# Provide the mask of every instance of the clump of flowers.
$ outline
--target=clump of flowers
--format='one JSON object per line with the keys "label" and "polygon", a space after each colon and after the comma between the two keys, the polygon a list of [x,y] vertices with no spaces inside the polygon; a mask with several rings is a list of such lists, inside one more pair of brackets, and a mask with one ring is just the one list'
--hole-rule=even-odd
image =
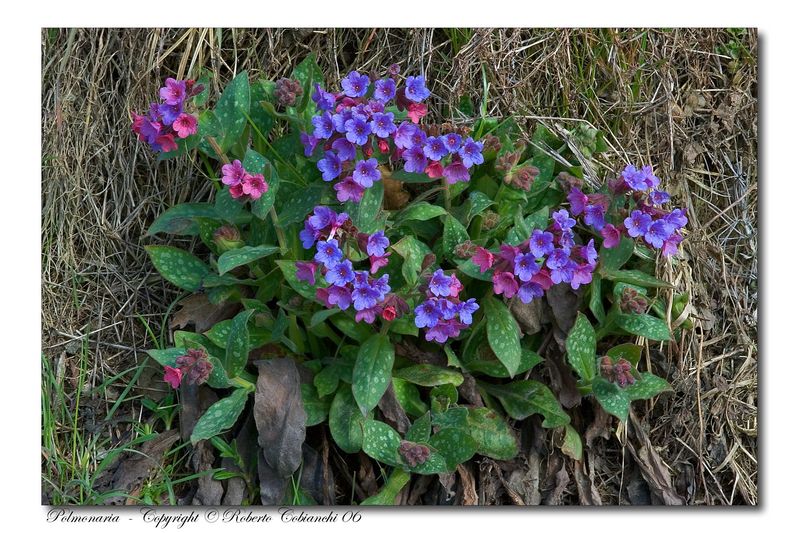
{"label": "clump of flowers", "polygon": [[411,467],[416,467],[426,462],[430,455],[430,449],[426,445],[403,440],[400,444],[398,451],[406,463]]}
{"label": "clump of flowers", "polygon": [[600,374],[609,381],[617,383],[619,387],[624,388],[635,383],[635,379],[631,372],[632,366],[630,362],[621,357],[615,364],[609,356],[604,356],[600,361]]}
{"label": "clump of flowers", "polygon": [[634,289],[626,286],[622,291],[620,296],[619,306],[622,311],[633,314],[644,314],[648,305],[646,298],[639,293]]}
{"label": "clump of flowers", "polygon": [[303,89],[299,81],[295,79],[286,78],[282,78],[276,81],[274,95],[277,103],[285,107],[291,107],[295,105],[297,99],[301,97],[303,93]]}
{"label": "clump of flowers", "polygon": [[184,139],[197,132],[198,124],[197,117],[186,111],[185,106],[188,99],[202,92],[204,88],[202,84],[196,84],[194,80],[176,80],[168,77],[164,85],[159,92],[161,103],[152,102],[148,114],[142,115],[131,113],[133,118],[132,129],[138,136],[140,140],[148,143],[154,152],[170,152],[177,149],[176,138]]}
{"label": "clump of flowers", "polygon": [[209,377],[213,367],[212,363],[208,360],[208,354],[202,349],[187,349],[186,354],[176,358],[176,368],[166,365],[164,379],[173,389],[178,389],[184,377],[185,377],[190,384],[201,384],[206,382]]}
{"label": "clump of flowers", "polygon": [[455,274],[448,275],[440,268],[432,274],[423,290],[425,295],[425,300],[415,308],[415,325],[420,328],[426,328],[425,337],[427,341],[433,341],[443,344],[450,338],[456,338],[462,330],[472,324],[472,315],[479,309],[479,305],[473,297],[463,302],[458,298],[463,286]]}
{"label": "clump of flowers", "polygon": [[576,222],[564,208],[552,214],[552,222],[546,230],[535,229],[527,240],[517,246],[502,244],[497,254],[479,246],[472,257],[472,262],[480,268],[480,272],[484,273],[493,268],[492,280],[494,293],[509,298],[516,296],[524,303],[529,303],[535,298],[539,298],[554,284],[569,283],[573,289],[591,282],[598,256],[592,239],[585,245],[575,245],[573,229]]}
{"label": "clump of flowers", "polygon": [[[352,70],[341,82],[341,91],[337,93],[327,92],[317,83],[311,97],[320,113],[312,118],[312,133],[302,132],[300,136],[306,155],[311,157],[321,142],[325,152],[316,163],[324,181],[338,180],[334,187],[339,201],[359,202],[365,190],[381,179],[378,157],[402,163],[405,171],[413,173],[426,173],[431,178],[443,177],[450,183],[469,180],[469,167],[483,163],[482,143],[454,132],[439,136],[429,136],[418,124],[427,113],[427,106],[423,102],[430,94],[423,76],[410,76],[400,85],[398,68],[390,68],[388,77],[371,80],[368,75]],[[410,121],[399,122],[391,108],[392,102],[399,111],[406,111]]]}
{"label": "clump of flowers", "polygon": [[[317,298],[329,308],[338,307],[344,311],[351,306],[356,310],[355,320],[373,323],[378,315],[387,321],[391,321],[410,310],[404,300],[391,293],[388,273],[378,277],[372,276],[388,263],[389,253],[387,249],[390,243],[381,230],[372,234],[359,233],[345,212],[340,214],[325,206],[316,206],[312,215],[307,218],[300,236],[304,249],[317,248],[313,261],[299,261],[295,263],[298,279],[316,286],[318,270],[321,277],[328,285],[317,289]],[[369,260],[369,270],[356,270],[352,261],[358,262],[357,250]]]}
{"label": "clump of flowers", "polygon": [[246,171],[239,159],[222,166],[222,183],[228,186],[230,194],[234,199],[251,200],[257,200],[268,191],[268,185],[262,174],[251,174]]}

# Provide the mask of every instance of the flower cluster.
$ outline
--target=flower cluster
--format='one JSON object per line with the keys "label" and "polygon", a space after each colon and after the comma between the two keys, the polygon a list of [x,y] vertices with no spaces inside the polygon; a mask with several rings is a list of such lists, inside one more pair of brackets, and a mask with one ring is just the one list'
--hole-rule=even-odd
{"label": "flower cluster", "polygon": [[[353,70],[341,82],[342,91],[335,94],[324,91],[317,83],[311,97],[320,113],[312,118],[313,133],[302,132],[300,136],[306,156],[311,157],[319,144],[323,143],[324,155],[316,162],[324,181],[340,180],[333,186],[339,201],[359,202],[365,190],[382,178],[376,153],[387,155],[393,161],[404,161],[405,172],[426,173],[432,178],[444,176],[449,183],[469,180],[469,167],[483,162],[482,143],[454,132],[440,136],[430,136],[417,124],[427,112],[427,106],[423,102],[430,94],[423,76],[409,76],[402,86],[398,86],[398,68],[389,68],[389,76],[372,81],[368,75]],[[409,120],[398,123],[389,107],[393,101],[400,112],[406,110]]]}
{"label": "flower cluster", "polygon": [[586,245],[575,245],[573,229],[576,222],[564,208],[552,214],[552,222],[546,230],[535,229],[527,240],[517,246],[502,244],[497,254],[481,247],[477,248],[471,261],[480,268],[481,274],[493,268],[493,289],[495,294],[501,294],[507,298],[518,296],[522,302],[529,303],[535,298],[540,298],[552,285],[560,283],[569,283],[573,289],[591,282],[598,255],[592,238]]}
{"label": "flower cluster", "polygon": [[275,83],[274,97],[278,104],[285,107],[293,107],[296,103],[297,99],[301,97],[303,92],[302,86],[298,80],[287,78],[281,78]]}
{"label": "flower cluster", "polygon": [[622,389],[635,383],[635,379],[631,372],[632,366],[630,362],[622,358],[618,360],[615,364],[610,357],[604,356],[600,361],[600,374],[609,381],[617,383]]}
{"label": "flower cluster", "polygon": [[677,253],[678,246],[683,238],[679,231],[688,224],[684,209],[665,210],[661,206],[670,200],[670,196],[667,192],[657,189],[661,180],[654,174],[650,166],[645,166],[640,169],[628,164],[617,179],[611,181],[609,185],[610,192],[614,195],[630,195],[635,206],[620,223],[614,224],[607,220],[607,213],[610,200],[609,196],[602,193],[587,195],[574,185],[568,195],[571,213],[575,216],[582,215],[584,223],[599,232],[603,238],[603,248],[613,248],[618,244],[622,234],[626,233],[632,239],[640,238],[652,248],[661,250],[666,257]]}
{"label": "flower cluster", "polygon": [[[410,310],[404,300],[391,293],[388,273],[376,278],[371,276],[388,263],[389,253],[387,249],[390,243],[381,230],[371,235],[357,232],[346,213],[338,214],[328,207],[317,206],[305,222],[305,226],[299,235],[305,249],[317,248],[313,261],[299,261],[295,263],[298,279],[315,286],[317,269],[328,286],[317,289],[317,297],[329,308],[338,307],[344,311],[351,306],[356,310],[355,320],[373,323],[378,315],[388,322]],[[370,264],[369,270],[356,270],[352,260],[358,261],[354,247],[367,256]]]}
{"label": "flower cluster", "polygon": [[202,349],[188,349],[185,354],[176,358],[176,367],[165,365],[165,372],[164,379],[173,389],[177,389],[185,376],[189,383],[198,385],[206,382],[213,368],[212,364],[208,358],[208,354]]}
{"label": "flower cluster", "polygon": [[151,103],[149,112],[143,116],[132,112],[133,121],[132,128],[141,141],[147,142],[154,152],[170,152],[177,149],[176,138],[185,138],[196,133],[198,126],[198,119],[193,115],[186,112],[184,106],[187,100],[203,91],[203,85],[195,84],[194,80],[183,80],[179,81],[169,77],[160,91],[161,103]]}
{"label": "flower cluster", "polygon": [[426,340],[444,344],[449,338],[455,338],[472,323],[472,315],[480,308],[475,299],[471,298],[465,301],[461,301],[458,296],[463,287],[455,274],[447,275],[439,268],[428,281],[425,291],[426,298],[420,305],[415,308],[415,325],[420,328],[427,328],[425,335]]}
{"label": "flower cluster", "polygon": [[249,174],[244,168],[239,160],[235,160],[222,166],[222,183],[228,186],[230,194],[234,199],[253,200],[259,199],[262,195],[268,191],[268,185],[262,174]]}

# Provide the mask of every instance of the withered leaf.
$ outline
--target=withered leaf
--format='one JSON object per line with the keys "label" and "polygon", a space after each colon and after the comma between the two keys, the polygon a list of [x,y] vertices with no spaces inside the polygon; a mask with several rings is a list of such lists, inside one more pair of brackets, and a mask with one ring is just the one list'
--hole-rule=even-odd
{"label": "withered leaf", "polygon": [[388,388],[380,400],[378,406],[381,412],[387,420],[393,423],[392,424],[399,433],[404,434],[410,426],[410,420],[402,407],[397,400],[391,381]]}
{"label": "withered leaf", "polygon": [[268,465],[283,478],[289,477],[300,465],[302,458],[302,445],[305,439],[305,430],[306,414],[302,403],[300,377],[295,361],[289,358],[270,359],[256,362],[259,372],[256,388],[254,407],[254,416],[258,433],[258,441]]}
{"label": "withered leaf", "polygon": [[170,323],[170,328],[174,330],[184,328],[190,324],[194,324],[195,332],[202,333],[208,331],[217,323],[235,316],[241,305],[234,302],[226,302],[219,304],[215,304],[210,301],[205,293],[199,293],[188,296],[179,302],[180,309],[174,315]]}

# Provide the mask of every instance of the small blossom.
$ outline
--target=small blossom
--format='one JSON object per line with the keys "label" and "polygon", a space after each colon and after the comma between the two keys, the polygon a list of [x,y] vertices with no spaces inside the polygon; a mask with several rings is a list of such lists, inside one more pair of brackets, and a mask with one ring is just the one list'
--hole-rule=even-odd
{"label": "small blossom", "polygon": [[658,190],[654,190],[650,192],[649,198],[653,205],[661,205],[668,202],[670,200],[670,196],[667,192]]}
{"label": "small blossom", "polygon": [[316,284],[315,274],[317,266],[316,262],[306,261],[299,261],[294,263],[297,270],[296,276],[298,280],[307,282],[312,285]]}
{"label": "small blossom", "polygon": [[345,95],[354,98],[358,98],[364,96],[368,90],[369,86],[369,76],[365,74],[361,74],[357,71],[352,71],[342,80],[341,84]]}
{"label": "small blossom", "polygon": [[362,146],[367,143],[368,138],[372,131],[370,124],[363,118],[356,116],[351,119],[347,120],[345,124],[346,136],[347,140],[355,144]]}
{"label": "small blossom", "polygon": [[341,174],[341,162],[336,154],[331,151],[326,152],[324,157],[317,162],[317,167],[322,173],[322,179],[325,181],[331,181]]}
{"label": "small blossom", "polygon": [[470,178],[468,170],[461,161],[455,161],[443,168],[443,176],[445,177],[448,184],[453,184],[460,181],[463,182],[468,182]]}
{"label": "small blossom", "polygon": [[551,253],[554,249],[553,241],[554,239],[554,235],[547,231],[543,231],[539,229],[534,229],[530,239],[530,249],[535,258],[540,258]]}
{"label": "small blossom", "polygon": [[621,234],[618,228],[612,224],[606,224],[600,232],[603,238],[602,246],[608,249],[616,247],[620,243]]}
{"label": "small blossom", "polygon": [[329,241],[319,241],[316,246],[317,252],[314,257],[316,261],[324,265],[326,268],[331,269],[335,267],[343,258],[343,253],[339,248],[338,242],[334,240]]}
{"label": "small blossom", "polygon": [[604,216],[605,214],[605,209],[600,205],[589,205],[585,207],[584,222],[598,231],[602,230],[606,224]]}
{"label": "small blossom", "polygon": [[426,104],[418,103],[412,103],[407,106],[408,116],[414,124],[418,124],[423,117],[427,114],[428,109]]}
{"label": "small blossom", "polygon": [[383,231],[381,230],[369,236],[367,242],[367,254],[370,256],[381,256],[385,254],[385,249],[390,245],[389,240],[385,236]]}
{"label": "small blossom", "polygon": [[449,153],[443,139],[439,137],[427,137],[423,150],[426,157],[434,161],[439,161]]}
{"label": "small blossom", "polygon": [[335,97],[334,95],[323,90],[319,83],[315,83],[314,90],[311,95],[311,99],[316,104],[318,111],[329,111],[333,109],[335,105]]}
{"label": "small blossom", "polygon": [[178,81],[172,78],[167,78],[164,87],[160,89],[159,94],[164,101],[166,103],[170,105],[177,105],[182,103],[186,97],[186,81]]}
{"label": "small blossom", "polygon": [[571,190],[567,196],[567,198],[570,203],[571,214],[574,216],[580,215],[585,210],[588,200],[588,196],[583,193],[578,187],[572,187]]}
{"label": "small blossom", "polygon": [[480,268],[480,273],[484,273],[494,265],[495,257],[493,253],[482,247],[478,247],[477,250],[472,258],[472,262]]}
{"label": "small blossom", "polygon": [[325,281],[336,286],[343,287],[354,280],[354,275],[351,262],[345,259],[329,268],[325,275]]}
{"label": "small blossom", "polygon": [[377,169],[378,161],[373,158],[366,160],[357,161],[352,177],[354,181],[365,188],[371,187],[375,181],[379,181],[381,177],[380,171]]}
{"label": "small blossom", "polygon": [[182,113],[175,120],[172,125],[174,130],[175,130],[180,138],[185,138],[196,133],[198,125],[198,121],[193,115]]}
{"label": "small blossom", "polygon": [[323,114],[314,116],[311,120],[312,125],[314,129],[313,135],[319,139],[327,139],[331,137],[334,131],[334,124],[331,116],[329,112],[324,112]]}
{"label": "small blossom", "polygon": [[415,139],[417,134],[420,133],[424,135],[417,126],[407,122],[403,122],[398,126],[394,136],[394,141],[397,147],[404,149],[409,149],[416,145]]}
{"label": "small blossom", "polygon": [[423,152],[422,148],[418,146],[415,146],[404,151],[402,156],[405,161],[404,170],[411,173],[423,173],[427,166],[427,160]]}
{"label": "small blossom", "polygon": [[380,113],[379,112],[372,115],[371,129],[379,138],[383,139],[387,138],[395,132],[397,128],[394,123],[394,116],[392,112]]}
{"label": "small blossom", "polygon": [[300,140],[304,147],[304,155],[309,158],[312,154],[319,141],[317,137],[308,134],[304,132],[300,132]]}
{"label": "small blossom", "polygon": [[259,174],[251,175],[247,173],[241,183],[241,185],[243,194],[248,196],[252,200],[258,200],[262,195],[268,191],[268,186],[263,175]]}
{"label": "small blossom", "polygon": [[647,190],[649,186],[646,181],[645,175],[634,166],[629,164],[621,173],[621,176],[626,184],[628,186],[632,189],[642,191]]}
{"label": "small blossom", "polygon": [[483,149],[483,143],[474,140],[470,138],[467,138],[459,149],[458,152],[465,167],[469,168],[474,165],[478,165],[484,163],[484,158],[482,153]]}
{"label": "small blossom", "polygon": [[164,134],[166,135],[161,135],[156,138],[156,142],[159,146],[162,151],[167,153],[178,149],[177,145],[172,134]]}
{"label": "small blossom", "polygon": [[542,297],[544,293],[543,288],[538,283],[534,282],[529,282],[521,285],[519,288],[517,295],[522,303],[529,304],[533,299]]}
{"label": "small blossom", "polygon": [[472,316],[479,308],[475,298],[470,298],[468,301],[462,302],[456,306],[456,311],[460,319],[464,324],[468,325],[472,324]]}
{"label": "small blossom", "polygon": [[536,256],[532,253],[527,253],[525,254],[520,254],[515,257],[514,264],[514,273],[524,282],[530,281],[534,274],[536,274],[540,268],[536,261]]}
{"label": "small blossom", "polygon": [[362,199],[365,189],[364,187],[354,181],[351,175],[347,177],[335,184],[334,189],[336,192],[337,199],[341,202],[351,201],[357,203]]}
{"label": "small blossom", "polygon": [[182,372],[180,369],[165,365],[164,369],[165,371],[164,377],[164,381],[168,383],[173,389],[178,389],[182,380]]}
{"label": "small blossom", "polygon": [[378,101],[384,104],[393,99],[396,93],[396,82],[391,78],[384,78],[376,81],[375,83],[374,98]]}
{"label": "small blossom", "polygon": [[240,161],[235,159],[233,162],[223,165],[222,170],[222,178],[221,180],[223,184],[230,186],[240,184],[246,173]]}
{"label": "small blossom", "polygon": [[425,169],[425,173],[429,178],[433,179],[440,178],[443,174],[443,167],[439,161],[431,161]]}
{"label": "small blossom", "polygon": [[655,221],[650,224],[644,236],[644,240],[655,248],[658,249],[662,247],[665,241],[672,232],[672,228],[663,220],[661,219]]}
{"label": "small blossom", "polygon": [[625,219],[624,224],[628,231],[629,236],[633,238],[644,236],[647,232],[652,221],[651,216],[639,210],[634,210],[630,215],[630,216]]}
{"label": "small blossom", "polygon": [[413,102],[421,102],[430,96],[430,92],[425,85],[425,77],[420,75],[421,76],[410,76],[406,79],[405,92],[405,97]]}
{"label": "small blossom", "polygon": [[449,152],[450,153],[456,153],[460,150],[462,140],[461,136],[455,133],[450,133],[442,137],[444,144]]}
{"label": "small blossom", "polygon": [[444,274],[443,269],[438,269],[433,275],[429,283],[429,286],[431,293],[437,296],[449,296],[452,281],[450,277]]}
{"label": "small blossom", "polygon": [[492,278],[493,286],[493,290],[495,294],[503,294],[504,297],[511,298],[518,292],[519,285],[514,276],[511,272],[495,272]]}

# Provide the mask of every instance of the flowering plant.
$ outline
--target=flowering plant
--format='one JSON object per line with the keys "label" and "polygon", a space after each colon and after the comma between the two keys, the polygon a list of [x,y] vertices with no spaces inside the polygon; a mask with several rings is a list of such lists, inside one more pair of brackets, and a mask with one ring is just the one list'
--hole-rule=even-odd
{"label": "flowering plant", "polygon": [[575,389],[623,422],[633,402],[670,390],[666,380],[638,368],[646,340],[669,343],[684,320],[687,296],[661,297],[671,286],[653,275],[654,258],[677,255],[687,221],[684,209],[666,207],[670,200],[651,167],[629,165],[601,185],[581,163],[605,149],[602,134],[581,126],[562,139],[540,124],[529,139],[513,120],[477,119],[470,127],[430,123],[426,103],[431,93],[424,75],[401,76],[396,64],[383,77],[351,71],[336,88],[325,90],[321,70],[310,56],[286,80],[250,80],[245,72],[234,78],[212,108],[188,114],[188,102],[200,110],[210,98],[203,84],[169,79],[147,116],[133,114],[133,130],[163,158],[200,154],[216,189],[213,202],[175,205],[154,221],[148,233],[195,236],[204,244],[198,256],[170,245],[147,246],[153,263],[162,276],[226,318],[198,331],[174,331],[174,347],[148,351],[165,369],[164,379],[177,391],[205,385],[227,393],[195,422],[191,442],[210,440],[224,453],[231,451],[218,435],[240,433],[246,418],[254,418],[265,467],[239,474],[260,481],[262,502],[276,504],[301,462],[307,426],[323,426],[344,454],[364,453],[393,470],[383,489],[364,503],[390,503],[411,476],[450,472],[476,455],[509,460],[519,453],[514,422],[535,416],[544,428],[560,430],[563,452],[579,460],[582,451],[580,428],[569,413],[578,407],[549,390],[546,367],[568,364],[574,373],[558,372],[556,390]]}

